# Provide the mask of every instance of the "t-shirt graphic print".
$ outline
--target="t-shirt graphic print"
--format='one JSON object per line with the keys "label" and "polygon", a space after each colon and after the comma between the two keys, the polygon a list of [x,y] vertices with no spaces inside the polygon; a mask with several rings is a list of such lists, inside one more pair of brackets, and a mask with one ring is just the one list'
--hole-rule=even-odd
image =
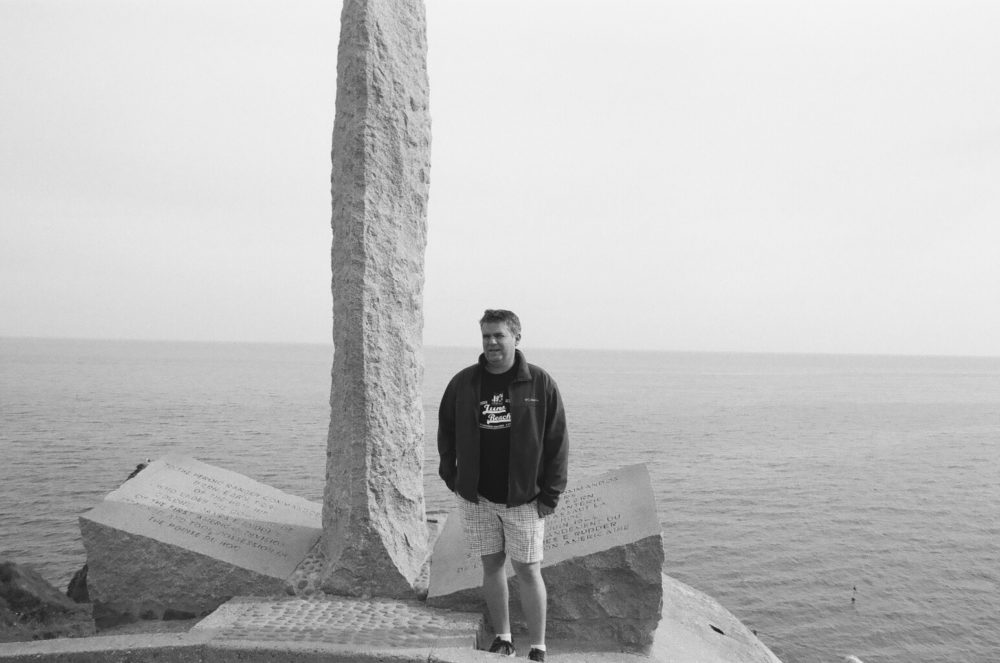
{"label": "t-shirt graphic print", "polygon": [[500,393],[495,393],[488,399],[480,402],[480,428],[491,430],[510,428],[511,423],[510,404],[509,399],[505,391]]}

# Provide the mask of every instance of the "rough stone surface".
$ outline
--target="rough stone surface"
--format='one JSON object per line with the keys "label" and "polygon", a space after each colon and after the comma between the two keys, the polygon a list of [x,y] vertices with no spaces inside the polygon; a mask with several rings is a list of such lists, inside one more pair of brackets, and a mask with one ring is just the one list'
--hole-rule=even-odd
{"label": "rough stone surface", "polygon": [[[664,558],[663,545],[648,472],[644,465],[632,465],[577,482],[566,491],[555,514],[546,520],[545,557],[541,567],[549,592],[547,633],[553,637],[593,643],[613,641],[624,647],[645,650],[650,646],[662,610],[661,572]],[[452,512],[436,545],[432,557],[429,605],[467,610],[485,610],[480,591],[481,565],[465,549],[458,512]],[[511,618],[515,628],[525,624],[520,612],[518,583],[510,576]]]}
{"label": "rough stone surface", "polygon": [[421,0],[345,0],[342,11],[332,162],[332,276],[334,352],[326,486],[323,518],[324,590],[346,595],[410,596],[426,556],[423,487],[422,331],[423,321],[422,290],[429,174],[430,133],[424,4]]}
{"label": "rough stone surface", "polygon": [[[322,575],[326,565],[321,543],[320,541],[310,554],[306,557],[287,581],[287,587],[288,593],[299,598],[319,598],[325,594],[322,588]],[[448,514],[442,511],[428,511],[427,516],[427,527],[429,532],[428,549],[433,549],[435,541],[440,534]],[[414,584],[414,588],[417,600],[426,600],[429,583],[430,567],[430,556],[428,555]]]}
{"label": "rough stone surface", "polygon": [[179,456],[168,456],[153,463],[80,518],[81,532],[88,559],[87,586],[99,627],[137,619],[181,619],[204,615],[235,595],[278,595],[290,593],[287,581],[320,537],[320,505],[285,493],[238,474]]}
{"label": "rough stone surface", "polygon": [[[611,641],[641,649],[649,646],[660,618],[663,596],[660,580],[664,557],[662,537],[657,535],[597,553],[570,559],[543,569],[543,577],[555,596],[550,602],[547,631],[552,637],[592,642]],[[511,589],[513,607],[512,616],[519,623],[524,622],[520,612],[519,592],[515,581]]]}
{"label": "rough stone surface", "polygon": [[30,567],[10,562],[0,562],[0,642],[10,642],[86,636],[95,634],[95,624],[91,614],[91,606],[76,603],[64,595]]}
{"label": "rough stone surface", "polygon": [[236,595],[279,595],[285,592],[285,580],[267,576],[179,547],[80,518],[81,531],[88,553],[88,584],[94,604],[94,617],[101,628],[138,619],[183,619],[206,615],[219,605]]}
{"label": "rough stone surface", "polygon": [[484,640],[481,617],[474,613],[461,613],[431,608],[419,602],[377,598],[364,600],[354,598],[329,596],[310,599],[289,598],[281,599],[237,598],[225,604],[195,627],[192,631],[212,631],[215,640],[304,642],[367,646],[381,648],[462,646],[473,649]]}

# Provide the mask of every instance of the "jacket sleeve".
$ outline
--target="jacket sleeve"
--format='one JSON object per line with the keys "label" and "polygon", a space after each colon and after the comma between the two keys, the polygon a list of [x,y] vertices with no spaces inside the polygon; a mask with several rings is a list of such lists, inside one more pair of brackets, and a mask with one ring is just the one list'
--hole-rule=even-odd
{"label": "jacket sleeve", "polygon": [[568,472],[569,440],[564,407],[557,385],[552,380],[546,394],[546,418],[542,452],[543,478],[539,500],[550,507],[555,508],[567,484]]}
{"label": "jacket sleeve", "polygon": [[456,454],[455,420],[456,414],[456,393],[455,380],[453,379],[449,384],[444,393],[439,407],[437,440],[440,459],[439,464],[439,475],[444,481],[449,489],[454,492],[457,473]]}

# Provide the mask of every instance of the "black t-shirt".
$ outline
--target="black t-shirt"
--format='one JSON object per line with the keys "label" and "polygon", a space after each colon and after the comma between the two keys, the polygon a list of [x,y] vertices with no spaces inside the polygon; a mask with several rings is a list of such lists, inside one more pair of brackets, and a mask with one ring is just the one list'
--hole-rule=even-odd
{"label": "black t-shirt", "polygon": [[508,388],[516,373],[516,366],[501,374],[493,374],[483,368],[482,373],[479,409],[480,451],[480,465],[478,493],[492,502],[502,504],[506,502],[508,494],[511,414],[509,392]]}

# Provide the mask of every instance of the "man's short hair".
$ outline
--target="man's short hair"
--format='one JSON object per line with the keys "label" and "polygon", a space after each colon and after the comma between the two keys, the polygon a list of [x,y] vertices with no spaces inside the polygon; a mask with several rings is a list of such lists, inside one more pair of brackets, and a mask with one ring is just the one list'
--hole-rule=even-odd
{"label": "man's short hair", "polygon": [[511,311],[500,309],[487,309],[479,322],[480,326],[487,323],[501,322],[506,324],[509,330],[513,336],[518,336],[521,332],[521,325],[518,316]]}

